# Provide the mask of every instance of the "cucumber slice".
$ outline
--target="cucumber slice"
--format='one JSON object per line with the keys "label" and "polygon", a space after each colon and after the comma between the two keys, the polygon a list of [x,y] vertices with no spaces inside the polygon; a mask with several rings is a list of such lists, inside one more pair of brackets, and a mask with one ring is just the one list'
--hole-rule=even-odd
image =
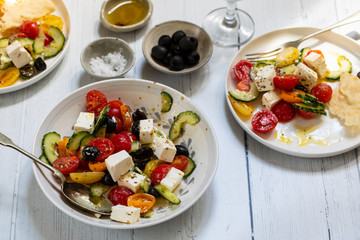
{"label": "cucumber slice", "polygon": [[288,74],[293,74],[295,72],[296,66],[294,64],[290,64],[290,65],[285,66],[281,68],[280,69],[279,75]]}
{"label": "cucumber slice", "polygon": [[53,40],[50,44],[49,46],[44,46],[44,57],[47,58],[53,57],[57,55],[62,49],[64,45],[65,41],[65,38],[61,30],[56,27],[50,26],[48,32],[48,34]]}
{"label": "cucumber slice", "polygon": [[54,161],[59,158],[59,157],[56,152],[56,147],[59,143],[61,137],[59,136],[61,135],[55,132],[51,132],[46,134],[45,134],[42,140],[42,152],[45,157],[50,164],[51,165],[53,165]]}
{"label": "cucumber slice", "polygon": [[231,96],[235,99],[240,101],[247,102],[254,101],[259,95],[260,94],[257,88],[255,83],[253,82],[251,82],[250,85],[250,89],[247,93],[246,91],[241,91],[237,89],[230,91],[229,92],[230,96]]}
{"label": "cucumber slice", "polygon": [[169,136],[170,140],[174,141],[175,140],[178,138],[183,130],[184,125],[187,123],[191,125],[193,125],[197,124],[200,120],[199,116],[195,113],[191,111],[184,111],[186,112],[181,112],[176,118],[172,124],[169,132]]}
{"label": "cucumber slice", "polygon": [[154,215],[154,211],[151,209],[147,211],[146,212],[141,214],[141,218],[150,218]]}
{"label": "cucumber slice", "polygon": [[133,141],[131,144],[131,149],[129,153],[137,151],[141,146],[141,145],[140,141]]}
{"label": "cucumber slice", "polygon": [[269,65],[275,65],[278,63],[274,60],[264,60],[262,61],[258,61],[255,65],[256,68],[258,68]]}
{"label": "cucumber slice", "polygon": [[156,185],[155,184],[154,188],[159,194],[170,202],[174,204],[180,204],[181,200],[173,193],[168,189],[162,185],[160,184]]}
{"label": "cucumber slice", "polygon": [[9,39],[7,38],[1,38],[0,41],[0,48],[6,48],[9,44]]}
{"label": "cucumber slice", "polygon": [[46,159],[45,155],[42,154],[39,158],[40,160],[47,164],[49,164],[48,160]]}
{"label": "cucumber slice", "polygon": [[327,79],[334,80],[338,80],[340,77],[341,72],[347,72],[351,73],[352,71],[352,63],[344,56],[339,56],[337,60],[338,60],[338,65],[340,66],[339,70],[335,71],[331,71],[326,77]]}
{"label": "cucumber slice", "polygon": [[323,115],[327,115],[323,108],[318,106],[310,106],[303,103],[295,103],[292,105],[296,108],[307,111],[318,114]]}
{"label": "cucumber slice", "polygon": [[99,117],[94,127],[94,129],[92,133],[96,133],[100,127],[102,127],[104,121],[110,109],[110,107],[106,106],[102,109],[102,110],[99,115]]}
{"label": "cucumber slice", "polygon": [[12,62],[8,55],[7,54],[4,49],[0,48],[0,70],[3,70],[10,66]]}
{"label": "cucumber slice", "polygon": [[144,193],[149,193],[151,186],[151,182],[150,178],[146,177],[141,183],[141,188]]}
{"label": "cucumber slice", "polygon": [[98,138],[105,138],[106,132],[106,125],[104,125],[100,127],[95,133],[95,137]]}
{"label": "cucumber slice", "polygon": [[310,106],[317,107],[323,110],[324,110],[326,106],[327,105],[319,101],[318,100],[314,95],[313,95],[306,93],[305,95],[297,94],[298,97],[301,98],[302,102],[303,103]]}
{"label": "cucumber slice", "polygon": [[188,163],[186,167],[183,171],[184,172],[184,176],[183,177],[185,178],[189,176],[194,171],[196,167],[196,165],[192,158],[188,157]]}
{"label": "cucumber slice", "polygon": [[80,147],[85,146],[91,141],[96,138],[94,137],[96,136],[89,134],[85,136],[81,139],[80,143]]}
{"label": "cucumber slice", "polygon": [[303,47],[300,51],[300,55],[298,61],[299,62],[303,62],[304,60],[304,58],[311,49],[312,48],[306,47],[304,49]]}
{"label": "cucumber slice", "polygon": [[107,191],[108,191],[110,187],[102,184],[103,183],[97,182],[93,184],[90,187],[90,196],[95,197],[99,197]]}
{"label": "cucumber slice", "polygon": [[41,32],[38,37],[37,36],[34,40],[33,47],[35,55],[36,54],[40,54],[44,52],[44,46],[45,36],[43,32]]}
{"label": "cucumber slice", "polygon": [[70,150],[78,150],[80,146],[80,143],[82,139],[83,138],[88,135],[89,135],[89,132],[84,131],[80,131],[82,132],[75,133],[71,136],[67,144],[66,148]]}
{"label": "cucumber slice", "polygon": [[173,99],[170,94],[164,91],[162,91],[161,94],[161,101],[162,105],[161,112],[166,112],[170,111],[171,108],[173,103]]}

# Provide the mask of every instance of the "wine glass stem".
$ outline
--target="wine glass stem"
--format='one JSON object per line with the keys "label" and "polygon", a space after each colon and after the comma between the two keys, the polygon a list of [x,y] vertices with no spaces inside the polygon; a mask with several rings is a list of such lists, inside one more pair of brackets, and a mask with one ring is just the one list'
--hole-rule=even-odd
{"label": "wine glass stem", "polygon": [[227,4],[226,15],[223,22],[225,26],[233,28],[234,27],[237,25],[236,18],[236,2],[231,2],[227,1]]}

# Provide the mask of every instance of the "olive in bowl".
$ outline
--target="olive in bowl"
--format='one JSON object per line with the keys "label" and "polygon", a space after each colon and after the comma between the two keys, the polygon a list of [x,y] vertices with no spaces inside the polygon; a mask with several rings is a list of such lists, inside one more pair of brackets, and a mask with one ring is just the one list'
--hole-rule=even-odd
{"label": "olive in bowl", "polygon": [[143,52],[144,56],[150,65],[160,71],[165,73],[178,75],[190,73],[204,66],[210,60],[213,50],[213,44],[208,34],[200,27],[191,23],[183,21],[169,21],[156,26],[145,36],[143,43]]}

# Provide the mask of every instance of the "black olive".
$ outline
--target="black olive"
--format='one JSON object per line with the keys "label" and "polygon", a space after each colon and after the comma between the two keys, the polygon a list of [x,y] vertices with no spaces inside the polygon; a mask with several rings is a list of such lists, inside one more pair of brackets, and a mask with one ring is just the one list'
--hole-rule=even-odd
{"label": "black olive", "polygon": [[358,78],[360,78],[360,72],[358,72],[357,75]]}
{"label": "black olive", "polygon": [[132,118],[134,122],[137,121],[144,120],[142,119],[147,119],[146,113],[145,113],[139,109],[136,109],[132,114]]}
{"label": "black olive", "polygon": [[172,36],[172,39],[175,44],[178,44],[181,39],[186,36],[185,32],[181,30],[176,31]]}
{"label": "black olive", "polygon": [[183,57],[179,56],[180,55],[175,55],[170,61],[169,69],[170,68],[172,70],[179,71],[183,69],[184,69],[185,65]]}
{"label": "black olive", "polygon": [[166,55],[168,52],[167,48],[166,48],[163,46],[157,45],[152,48],[151,53],[152,58],[156,59],[154,60],[159,60],[159,61],[163,60],[166,56]]}
{"label": "black olive", "polygon": [[139,127],[140,123],[140,121],[134,121],[132,125],[132,132],[135,136],[138,140],[139,139],[140,131]]}
{"label": "black olive", "polygon": [[21,76],[25,78],[29,78],[33,77],[36,73],[36,71],[35,67],[29,64],[27,64],[19,69],[20,73]]}
{"label": "black olive", "polygon": [[106,123],[106,133],[115,133],[117,129],[117,125],[115,117],[111,116],[106,116],[104,123],[105,125]]}
{"label": "black olive", "polygon": [[139,148],[139,149],[135,151],[130,153],[131,156],[136,159],[147,159],[153,156],[154,154],[154,153],[151,147],[143,147]]}
{"label": "black olive", "polygon": [[144,170],[147,163],[151,160],[150,158],[144,159],[137,159],[133,158],[134,165],[139,168],[139,169],[143,171]]}
{"label": "black olive", "polygon": [[175,44],[171,46],[170,50],[173,54],[174,55],[183,55],[184,53],[184,52],[180,47],[179,45],[175,45]]}
{"label": "black olive", "polygon": [[194,65],[198,64],[199,60],[200,60],[200,56],[199,55],[196,51],[194,51],[190,52],[188,55],[187,54],[184,58],[186,65],[190,66],[194,66]]}
{"label": "black olive", "polygon": [[170,65],[170,61],[174,55],[175,54],[171,51],[172,52],[168,52],[168,53],[165,58],[164,58],[162,62],[165,66],[169,66]]}
{"label": "black olive", "polygon": [[183,51],[188,52],[195,50],[197,50],[196,49],[198,45],[198,41],[195,37],[191,37],[187,36],[181,39],[179,43],[179,46]]}
{"label": "black olive", "polygon": [[100,151],[97,147],[91,146],[87,146],[82,150],[82,154],[84,158],[84,160],[89,161],[95,161],[97,157],[100,153]]}
{"label": "black olive", "polygon": [[181,145],[175,145],[176,149],[176,155],[183,155],[187,157],[189,157],[189,152],[187,148],[185,146]]}
{"label": "black olive", "polygon": [[172,41],[171,37],[168,35],[163,35],[159,38],[158,42],[158,46],[159,45],[166,47],[168,50],[171,47]]}
{"label": "black olive", "polygon": [[116,184],[116,182],[114,182],[110,174],[108,173],[110,172],[106,172],[106,173],[102,179],[101,182],[102,184],[108,186],[112,186]]}
{"label": "black olive", "polygon": [[44,61],[41,57],[38,57],[34,62],[34,66],[39,72],[44,71],[47,67],[46,63]]}
{"label": "black olive", "polygon": [[151,186],[148,193],[154,196],[155,197],[159,197],[160,196],[158,192],[152,187]]}

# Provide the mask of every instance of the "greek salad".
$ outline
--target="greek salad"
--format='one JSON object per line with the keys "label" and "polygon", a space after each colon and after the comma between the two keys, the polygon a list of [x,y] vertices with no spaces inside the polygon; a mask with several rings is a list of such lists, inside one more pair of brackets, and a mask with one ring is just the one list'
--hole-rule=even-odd
{"label": "greek salad", "polygon": [[[80,113],[73,127],[74,131],[71,136],[65,137],[56,132],[50,132],[44,135],[42,142],[42,154],[41,159],[60,171],[71,181],[90,186],[90,200],[95,203],[100,196],[106,196],[113,204],[110,220],[133,224],[137,222],[141,217],[151,217],[153,213],[153,207],[159,198],[163,198],[173,204],[180,204],[181,200],[175,193],[176,188],[181,184],[182,180],[190,176],[196,167],[194,160],[190,156],[188,148],[182,145],[175,145],[174,141],[179,138],[184,129],[185,124],[195,125],[200,121],[199,117],[195,112],[189,111],[182,112],[175,116],[170,128],[168,136],[162,131],[158,129],[156,120],[149,118],[147,113],[143,110],[139,109],[132,110],[120,100],[114,100],[108,101],[104,93],[97,90],[92,90],[86,94],[86,111]],[[161,94],[161,113],[170,111],[173,101],[170,94],[164,91]]]}
{"label": "greek salad", "polygon": [[0,38],[0,87],[6,87],[14,84],[19,79],[27,80],[33,77],[47,68],[46,64],[44,60],[55,56],[62,50],[65,43],[65,38],[63,32],[62,33],[63,22],[61,18],[55,15],[45,15],[37,19],[24,21],[19,27],[19,32],[6,38]]}
{"label": "greek salad", "polygon": [[[332,97],[333,89],[329,82],[339,81],[341,73],[345,72],[352,73],[352,64],[345,56],[339,55],[337,58],[339,69],[332,71],[328,69],[323,53],[317,49],[312,49],[308,47],[300,49],[289,47],[280,52],[274,59],[255,62],[250,62],[244,59],[240,60],[234,67],[232,73],[232,79],[238,83],[236,89],[230,90],[228,97],[234,110],[243,116],[251,118],[251,124],[255,132],[264,133],[271,132],[279,122],[289,122],[298,115],[304,119],[311,119],[323,115],[327,115],[326,109],[328,104]],[[261,104],[263,108],[256,112],[251,103],[261,97]]]}

